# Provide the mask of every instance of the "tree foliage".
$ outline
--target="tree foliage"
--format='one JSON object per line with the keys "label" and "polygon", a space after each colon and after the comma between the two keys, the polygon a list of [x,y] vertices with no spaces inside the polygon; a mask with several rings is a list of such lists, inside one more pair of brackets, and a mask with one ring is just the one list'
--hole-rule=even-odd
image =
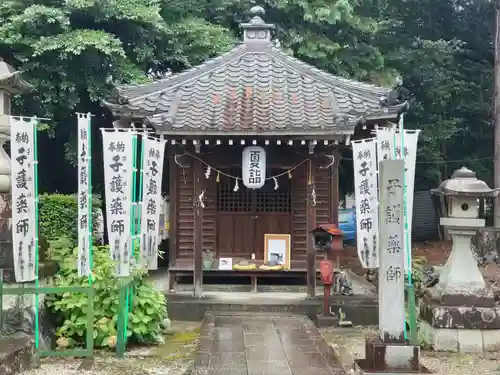
{"label": "tree foliage", "polygon": [[[300,59],[338,75],[388,85],[399,75],[412,95],[412,107],[405,119],[405,127],[422,129],[417,172],[417,187],[431,188],[462,164],[466,164],[490,182],[492,173],[492,126],[491,118],[493,45],[492,32],[494,24],[492,2],[488,0],[337,0],[264,0],[260,3],[266,8],[266,21],[276,24],[276,37],[284,48]],[[110,126],[110,120],[98,105],[114,84],[147,81],[151,72],[180,71],[229,50],[240,35],[239,23],[248,19],[247,11],[254,3],[249,0],[5,0],[0,5],[0,56],[24,71],[37,90],[32,97],[16,98],[17,110],[27,115],[35,114],[53,119],[51,130],[57,144],[68,143],[74,137],[72,129],[67,130],[74,111],[96,113],[95,127]],[[68,147],[59,147],[59,157],[66,153]]]}

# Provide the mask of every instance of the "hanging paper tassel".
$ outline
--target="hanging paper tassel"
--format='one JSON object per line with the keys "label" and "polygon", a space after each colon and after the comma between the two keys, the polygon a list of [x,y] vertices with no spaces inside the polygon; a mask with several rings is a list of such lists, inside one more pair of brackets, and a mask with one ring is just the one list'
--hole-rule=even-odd
{"label": "hanging paper tassel", "polygon": [[205,208],[204,199],[204,191],[202,191],[198,198],[199,202],[199,205],[203,208]]}
{"label": "hanging paper tassel", "polygon": [[275,177],[273,177],[274,183],[274,190],[278,190],[279,186],[278,179]]}
{"label": "hanging paper tassel", "polygon": [[317,205],[316,204],[316,192],[314,187],[312,188],[311,197],[313,206]]}
{"label": "hanging paper tassel", "polygon": [[291,179],[292,177],[291,170],[288,170],[288,178]]}
{"label": "hanging paper tassel", "polygon": [[235,185],[233,191],[236,192],[240,189],[239,188],[238,179],[235,180]]}
{"label": "hanging paper tassel", "polygon": [[220,181],[220,174],[221,173],[217,172],[216,181],[216,183],[219,183]]}
{"label": "hanging paper tassel", "polygon": [[211,168],[212,167],[208,166],[207,167],[205,174],[206,179],[209,179],[210,177],[211,172]]}

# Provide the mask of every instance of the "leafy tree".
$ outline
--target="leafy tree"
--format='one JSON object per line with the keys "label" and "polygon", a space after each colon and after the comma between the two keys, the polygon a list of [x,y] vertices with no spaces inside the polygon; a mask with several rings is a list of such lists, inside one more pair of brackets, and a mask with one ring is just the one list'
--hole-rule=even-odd
{"label": "leafy tree", "polygon": [[[388,27],[379,36],[376,43],[385,56],[388,69],[394,68],[402,75],[405,85],[413,95],[412,106],[404,122],[407,127],[423,129],[417,162],[425,163],[417,166],[417,187],[424,188],[434,187],[443,179],[449,178],[453,170],[465,164],[479,173],[479,177],[492,181],[492,132],[490,114],[492,91],[492,71],[493,55],[490,41],[493,22],[493,4],[487,0],[464,1],[442,0],[427,2],[416,0],[399,1],[387,0],[379,10],[388,21]],[[450,160],[465,160],[460,162],[445,163]]]}
{"label": "leafy tree", "polygon": [[[70,144],[76,138],[68,125],[75,122],[74,111],[91,112],[96,115],[93,122],[96,128],[110,126],[111,120],[106,112],[101,109],[99,102],[107,96],[115,84],[144,82],[149,79],[147,72],[170,69],[178,71],[229,49],[232,45],[233,37],[229,31],[202,18],[191,15],[180,15],[174,20],[165,20],[161,15],[169,13],[159,0],[7,0],[0,4],[0,56],[17,68],[23,70],[27,79],[37,88],[32,96],[16,98],[16,113],[52,118],[49,135],[58,135],[56,140],[41,140],[46,146],[52,144],[58,152],[40,156],[46,160],[40,164],[42,190],[73,192],[77,183],[72,176],[68,179],[71,183],[61,187],[61,178],[54,179],[57,186],[44,186],[44,166],[50,165],[50,170],[66,156],[72,156],[71,147],[60,146]],[[101,175],[97,169],[94,181],[99,182]]]}

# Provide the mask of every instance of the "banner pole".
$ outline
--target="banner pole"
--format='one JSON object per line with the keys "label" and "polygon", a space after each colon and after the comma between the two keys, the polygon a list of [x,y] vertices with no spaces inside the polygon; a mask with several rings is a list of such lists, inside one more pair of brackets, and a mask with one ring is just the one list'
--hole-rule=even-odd
{"label": "banner pole", "polygon": [[[144,171],[144,167],[143,162],[144,164],[145,144],[145,137],[143,133],[141,136],[141,148],[140,163],[139,184],[138,202],[140,203],[140,211],[138,211],[138,215],[136,235],[138,239],[138,243],[142,246],[140,236],[141,228],[142,214],[144,202],[143,201],[143,187]],[[139,257],[144,256],[141,252],[141,246],[138,251],[140,252]]]}
{"label": "banner pole", "polygon": [[[131,223],[130,227],[131,243],[131,258],[133,259],[135,255],[135,226],[136,200],[136,190],[137,160],[136,162],[137,154],[137,134],[134,132],[132,136],[132,182],[131,213],[130,217]],[[131,310],[132,297],[130,291],[131,293],[131,288],[127,287],[126,293],[126,297],[125,308],[126,309],[124,323],[124,342],[126,343],[127,338],[128,322],[128,315]]]}
{"label": "banner pole", "polygon": [[[37,126],[38,122],[36,118],[33,121],[33,148],[34,170],[34,200],[35,222],[35,288],[38,289],[39,287],[39,253],[38,249],[39,243],[38,233],[39,229],[38,220],[39,222],[38,201],[39,200],[38,193],[38,172],[37,141]],[[38,352],[39,348],[39,343],[40,339],[39,334],[39,296],[38,291],[35,295],[35,347]]]}
{"label": "banner pole", "polygon": [[89,271],[88,282],[89,286],[92,286],[93,258],[93,245],[92,240],[93,220],[92,197],[92,159],[91,155],[92,147],[92,133],[91,128],[92,122],[91,115],[92,114],[88,113],[88,126],[87,130],[88,144],[87,156],[88,172],[88,223],[89,248],[88,246],[89,267],[90,273]]}

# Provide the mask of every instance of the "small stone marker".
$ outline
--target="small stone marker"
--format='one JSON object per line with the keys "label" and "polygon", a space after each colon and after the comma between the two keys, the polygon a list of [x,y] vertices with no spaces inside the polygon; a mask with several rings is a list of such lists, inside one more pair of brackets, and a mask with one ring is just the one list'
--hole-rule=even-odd
{"label": "small stone marker", "polygon": [[380,211],[379,242],[379,284],[378,288],[379,294],[379,329],[380,339],[384,342],[404,342],[405,306],[404,283],[404,204],[403,182],[404,170],[404,162],[400,160],[388,160],[380,163],[380,200],[379,207]]}

